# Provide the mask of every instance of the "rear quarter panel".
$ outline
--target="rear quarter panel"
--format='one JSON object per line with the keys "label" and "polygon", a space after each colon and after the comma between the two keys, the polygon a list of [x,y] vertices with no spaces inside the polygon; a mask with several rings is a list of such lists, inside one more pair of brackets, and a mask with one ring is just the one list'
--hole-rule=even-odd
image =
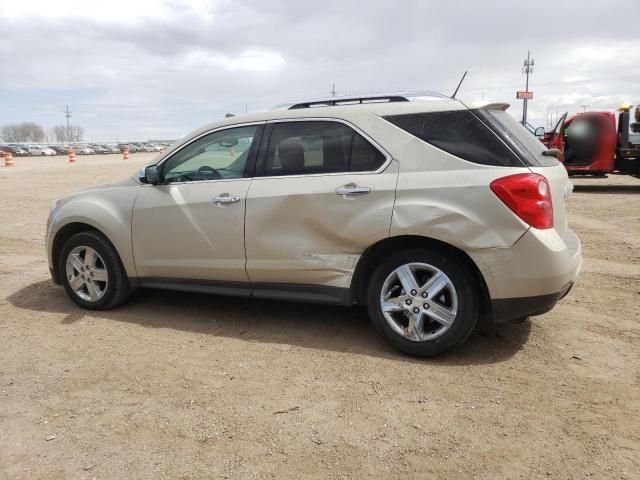
{"label": "rear quarter panel", "polygon": [[460,159],[418,139],[393,126],[404,138],[400,141],[394,142],[397,146],[393,156],[399,161],[400,169],[390,235],[418,235],[433,238],[453,245],[463,250],[508,247],[514,244],[530,227],[519,219],[491,190],[489,185],[494,179],[518,173],[529,172],[525,167],[500,167],[480,165]]}

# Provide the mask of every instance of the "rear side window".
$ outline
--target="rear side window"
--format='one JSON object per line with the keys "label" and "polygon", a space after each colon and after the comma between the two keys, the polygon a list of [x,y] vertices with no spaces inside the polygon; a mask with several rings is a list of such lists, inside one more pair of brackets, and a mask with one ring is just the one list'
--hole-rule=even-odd
{"label": "rear side window", "polygon": [[477,115],[491,127],[510,147],[513,151],[517,152],[519,156],[527,165],[534,166],[555,166],[560,164],[554,157],[548,157],[541,154],[548,149],[520,123],[508,113],[502,110],[477,110]]}
{"label": "rear side window", "polygon": [[484,124],[472,111],[466,110],[455,111],[437,112],[388,116],[385,119],[420,139],[462,159],[478,164],[498,166],[523,166],[523,162],[505,145],[503,141]]}
{"label": "rear side window", "polygon": [[274,123],[267,153],[264,176],[275,176],[329,173],[374,171],[381,167],[386,159],[384,155],[350,127],[341,123],[328,121],[298,121]]}

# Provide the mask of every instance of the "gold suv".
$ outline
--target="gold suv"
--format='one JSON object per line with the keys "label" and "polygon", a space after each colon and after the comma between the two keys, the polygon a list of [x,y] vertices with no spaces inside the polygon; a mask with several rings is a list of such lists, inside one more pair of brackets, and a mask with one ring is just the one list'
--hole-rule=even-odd
{"label": "gold suv", "polygon": [[52,277],[78,305],[92,309],[110,309],[122,303],[135,288],[148,287],[263,298],[367,306],[374,327],[395,347],[412,355],[433,355],[465,341],[480,318],[504,321],[544,313],[570,290],[581,266],[581,243],[566,223],[565,198],[572,191],[565,169],[549,151],[506,112],[507,104],[493,104],[471,109],[457,101],[437,95],[415,98],[391,95],[298,103],[279,110],[243,117],[232,117],[199,129],[160,155],[139,174],[114,184],[87,189],[54,201],[47,227],[47,252]]}

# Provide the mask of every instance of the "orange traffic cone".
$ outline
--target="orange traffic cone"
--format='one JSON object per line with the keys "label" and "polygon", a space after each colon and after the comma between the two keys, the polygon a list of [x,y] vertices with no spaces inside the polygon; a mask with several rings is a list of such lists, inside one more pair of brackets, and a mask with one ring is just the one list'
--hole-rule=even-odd
{"label": "orange traffic cone", "polygon": [[123,148],[122,152],[124,161],[129,159],[129,149],[127,148]]}
{"label": "orange traffic cone", "polygon": [[71,148],[68,152],[69,163],[75,163],[76,159],[76,154],[74,150],[72,149]]}
{"label": "orange traffic cone", "polygon": [[14,160],[11,152],[5,152],[4,155],[4,159],[5,163],[4,166],[6,167],[10,167],[15,166]]}

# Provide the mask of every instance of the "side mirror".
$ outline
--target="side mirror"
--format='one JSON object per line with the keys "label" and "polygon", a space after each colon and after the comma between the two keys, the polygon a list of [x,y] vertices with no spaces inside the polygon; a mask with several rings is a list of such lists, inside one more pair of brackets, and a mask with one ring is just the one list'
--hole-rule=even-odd
{"label": "side mirror", "polygon": [[544,127],[539,127],[535,129],[535,133],[534,133],[537,138],[544,138],[545,132],[545,131]]}
{"label": "side mirror", "polygon": [[160,174],[158,166],[154,164],[155,165],[150,165],[146,167],[144,171],[145,177],[146,182],[153,185],[157,185],[160,181]]}

